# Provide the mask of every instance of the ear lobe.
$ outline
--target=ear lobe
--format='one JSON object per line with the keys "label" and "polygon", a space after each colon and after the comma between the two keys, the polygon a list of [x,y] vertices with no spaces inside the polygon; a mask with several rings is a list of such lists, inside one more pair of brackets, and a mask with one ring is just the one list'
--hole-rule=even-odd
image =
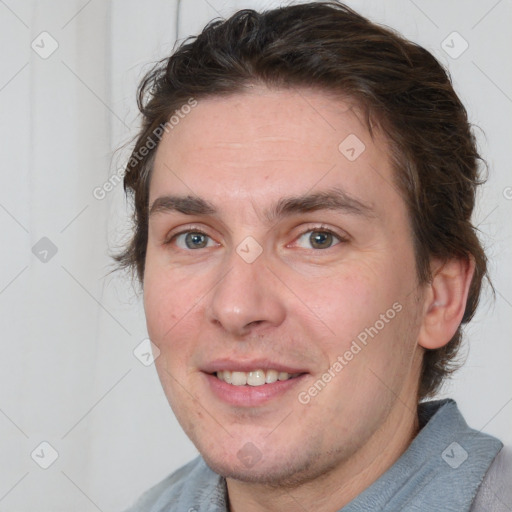
{"label": "ear lobe", "polygon": [[426,286],[425,300],[423,317],[418,341],[419,345],[426,349],[437,349],[447,344],[456,332],[463,318],[470,286],[475,268],[475,263],[472,257],[466,259],[452,259],[442,263],[438,263],[436,268],[433,272],[432,282]]}

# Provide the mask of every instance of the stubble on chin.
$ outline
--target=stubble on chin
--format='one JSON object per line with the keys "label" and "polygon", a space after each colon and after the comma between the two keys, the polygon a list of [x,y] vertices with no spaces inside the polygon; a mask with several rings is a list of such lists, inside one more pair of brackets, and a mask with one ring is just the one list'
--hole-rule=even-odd
{"label": "stubble on chin", "polygon": [[288,454],[285,459],[273,454],[261,453],[261,460],[252,467],[246,467],[237,459],[235,463],[230,460],[219,460],[204,453],[201,453],[207,465],[216,473],[227,479],[229,487],[229,480],[250,484],[257,484],[271,489],[292,490],[314,481],[317,482],[325,478],[336,468],[348,454],[344,454],[345,449],[341,448],[334,453],[322,453],[319,446],[310,444],[306,448],[295,450],[295,454]]}

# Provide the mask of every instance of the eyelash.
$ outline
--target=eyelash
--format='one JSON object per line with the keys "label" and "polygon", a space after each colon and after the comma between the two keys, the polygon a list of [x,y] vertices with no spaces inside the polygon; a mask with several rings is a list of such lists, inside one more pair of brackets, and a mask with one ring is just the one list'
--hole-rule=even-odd
{"label": "eyelash", "polygon": [[339,241],[335,244],[325,249],[310,249],[313,250],[322,250],[326,251],[337,245],[348,241],[348,237],[344,236],[325,226],[321,225],[320,226],[310,227],[304,231],[301,232],[294,240],[298,240],[308,233],[317,232],[327,233],[331,235]]}
{"label": "eyelash", "polygon": [[202,230],[202,229],[191,226],[191,227],[174,234],[166,239],[163,243],[163,245],[169,245],[179,236],[185,234],[191,233],[195,233],[203,235],[208,237],[211,238],[207,233]]}
{"label": "eyelash", "polygon": [[[297,235],[294,240],[299,240],[303,236],[308,233],[313,232],[320,232],[327,233],[338,239],[340,243],[348,242],[348,236],[343,236],[331,229],[322,225],[310,227]],[[169,245],[179,236],[185,234],[191,233],[195,233],[200,234],[212,239],[206,232],[199,228],[194,228],[193,226],[174,234],[170,237],[164,241],[163,245]],[[339,244],[336,244],[326,249],[310,249],[313,250],[327,250]]]}

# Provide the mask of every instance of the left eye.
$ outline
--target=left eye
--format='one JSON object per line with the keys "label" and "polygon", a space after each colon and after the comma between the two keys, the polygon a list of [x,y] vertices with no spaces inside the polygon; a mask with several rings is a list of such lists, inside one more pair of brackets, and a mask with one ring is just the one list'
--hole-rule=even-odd
{"label": "left eye", "polygon": [[302,234],[298,239],[298,245],[305,248],[322,249],[327,249],[341,242],[341,238],[329,231],[323,230],[311,230]]}
{"label": "left eye", "polygon": [[179,234],[175,237],[175,242],[178,247],[182,249],[200,249],[210,247],[214,244],[213,240],[207,235],[201,232],[190,231]]}

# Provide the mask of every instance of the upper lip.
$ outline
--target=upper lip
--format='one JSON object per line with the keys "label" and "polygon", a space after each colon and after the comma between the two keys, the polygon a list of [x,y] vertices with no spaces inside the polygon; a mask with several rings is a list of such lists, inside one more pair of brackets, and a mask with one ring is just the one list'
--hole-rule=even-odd
{"label": "upper lip", "polygon": [[256,370],[268,370],[272,369],[281,372],[286,372],[290,374],[303,373],[308,373],[304,368],[299,367],[272,361],[268,359],[235,360],[226,358],[222,359],[217,359],[203,365],[200,369],[204,372],[212,374],[218,371],[233,371],[248,372]]}

